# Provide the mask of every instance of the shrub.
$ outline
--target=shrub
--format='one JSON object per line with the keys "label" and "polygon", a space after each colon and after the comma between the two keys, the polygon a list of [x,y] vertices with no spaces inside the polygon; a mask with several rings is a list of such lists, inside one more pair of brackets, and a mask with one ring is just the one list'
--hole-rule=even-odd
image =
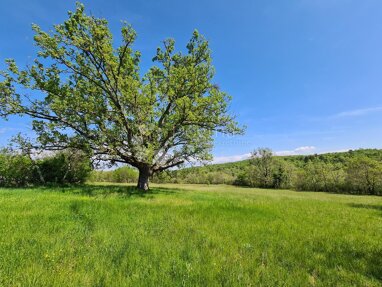
{"label": "shrub", "polygon": [[91,169],[91,165],[89,157],[85,154],[79,151],[70,150],[60,152],[50,156],[35,160],[34,161],[30,155],[25,155],[7,150],[2,150],[0,153],[0,186],[14,186],[18,187],[25,186],[47,184],[66,184],[81,183],[85,181]]}
{"label": "shrub", "polygon": [[33,169],[33,162],[26,156],[19,154],[14,154],[7,150],[2,150],[0,154],[0,186],[4,186],[8,187],[10,186],[14,186],[18,187],[28,185],[34,183],[36,179],[35,180]]}
{"label": "shrub", "polygon": [[74,150],[69,150],[60,152],[52,156],[46,157],[42,159],[37,162],[38,167],[40,170],[45,183],[56,184],[70,184],[83,183],[87,178],[91,170],[91,163],[89,157],[84,153],[80,151]]}

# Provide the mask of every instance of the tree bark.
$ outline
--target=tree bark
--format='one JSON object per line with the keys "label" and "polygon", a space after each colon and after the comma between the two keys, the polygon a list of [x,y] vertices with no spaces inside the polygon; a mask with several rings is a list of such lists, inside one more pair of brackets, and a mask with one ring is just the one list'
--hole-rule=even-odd
{"label": "tree bark", "polygon": [[149,177],[151,176],[152,172],[151,172],[149,167],[143,166],[145,167],[140,168],[139,171],[139,175],[137,187],[138,189],[146,191],[149,190]]}

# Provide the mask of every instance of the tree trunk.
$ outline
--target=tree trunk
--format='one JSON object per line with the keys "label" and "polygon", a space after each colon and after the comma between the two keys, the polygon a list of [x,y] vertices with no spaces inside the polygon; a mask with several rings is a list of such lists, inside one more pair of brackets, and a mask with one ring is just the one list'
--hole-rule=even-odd
{"label": "tree trunk", "polygon": [[137,187],[138,189],[146,191],[149,189],[149,178],[151,174],[149,167],[143,167],[139,169],[139,177]]}

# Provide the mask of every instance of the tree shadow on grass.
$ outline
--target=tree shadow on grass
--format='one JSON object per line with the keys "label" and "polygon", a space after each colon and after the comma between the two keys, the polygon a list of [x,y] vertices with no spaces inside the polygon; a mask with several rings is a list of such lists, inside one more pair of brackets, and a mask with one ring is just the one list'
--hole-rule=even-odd
{"label": "tree shadow on grass", "polygon": [[340,244],[335,244],[332,246],[332,250],[328,257],[329,262],[327,263],[330,268],[336,268],[336,269],[340,267],[349,271],[350,272],[356,272],[364,275],[377,281],[382,283],[382,249],[378,248],[373,250],[365,248],[362,246],[355,246],[344,242]]}
{"label": "tree shadow on grass", "polygon": [[84,195],[92,197],[108,197],[113,196],[129,198],[136,197],[147,198],[151,198],[156,195],[163,194],[173,194],[182,190],[177,188],[154,187],[147,191],[143,191],[134,186],[128,185],[87,185],[83,185],[64,187],[44,187],[48,191],[54,191],[79,195]]}
{"label": "tree shadow on grass", "polygon": [[115,184],[80,184],[76,185],[50,185],[40,186],[18,187],[1,187],[1,189],[8,190],[18,190],[23,191],[27,190],[39,192],[50,192],[63,193],[77,195],[83,195],[91,197],[112,197],[110,196],[123,197],[127,198],[134,197],[151,198],[157,195],[161,194],[168,195],[177,193],[182,192],[186,192],[187,190],[181,188],[169,187],[153,187],[146,191],[139,190],[135,185]]}
{"label": "tree shadow on grass", "polygon": [[349,206],[355,208],[361,208],[373,210],[379,211],[381,214],[382,217],[382,205],[370,204],[364,204],[354,203],[350,203]]}

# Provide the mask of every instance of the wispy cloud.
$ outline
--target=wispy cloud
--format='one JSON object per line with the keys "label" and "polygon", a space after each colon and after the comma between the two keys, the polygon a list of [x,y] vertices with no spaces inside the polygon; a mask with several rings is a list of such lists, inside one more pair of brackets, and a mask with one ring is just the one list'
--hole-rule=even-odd
{"label": "wispy cloud", "polygon": [[251,154],[249,153],[245,153],[247,154],[236,155],[228,156],[214,157],[213,161],[211,162],[214,164],[224,163],[228,162],[232,162],[244,160],[250,158]]}
{"label": "wispy cloud", "polygon": [[332,116],[331,118],[337,118],[354,117],[367,115],[373,113],[382,112],[382,107],[374,107],[372,108],[368,108],[358,109],[347,111],[341,112]]}
{"label": "wispy cloud", "polygon": [[283,156],[284,155],[295,155],[308,154],[317,149],[316,148],[315,146],[300,146],[302,147],[298,147],[292,150],[276,151],[277,152],[273,152],[277,155]]}
{"label": "wispy cloud", "polygon": [[0,128],[0,134],[3,134],[13,130],[15,129],[11,128],[5,127],[7,128]]}
{"label": "wispy cloud", "polygon": [[[302,146],[294,149],[293,150],[275,151],[274,154],[279,156],[288,155],[299,155],[312,153],[317,148],[313,146]],[[251,154],[252,153],[248,153],[244,154],[227,156],[215,157],[214,158],[212,162],[214,164],[239,161],[244,160],[250,158]]]}

